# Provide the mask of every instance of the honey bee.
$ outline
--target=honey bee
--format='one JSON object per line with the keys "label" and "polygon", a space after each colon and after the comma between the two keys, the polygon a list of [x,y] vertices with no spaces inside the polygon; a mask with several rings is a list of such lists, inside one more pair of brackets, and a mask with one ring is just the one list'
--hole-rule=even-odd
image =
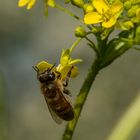
{"label": "honey bee", "polygon": [[66,78],[65,81],[61,80],[61,73],[57,71],[52,71],[52,70],[55,65],[51,66],[53,67],[47,69],[43,72],[40,72],[37,66],[33,66],[34,69],[37,73],[37,78],[39,81],[41,85],[41,89],[42,93],[44,96],[49,109],[51,115],[55,122],[59,124],[63,121],[61,120],[69,121],[73,120],[74,116],[74,111],[72,106],[70,102],[66,96],[64,95],[70,95],[70,93],[68,89],[65,87],[67,87],[69,78],[71,74],[71,69],[72,71],[73,65],[71,68],[68,73]]}

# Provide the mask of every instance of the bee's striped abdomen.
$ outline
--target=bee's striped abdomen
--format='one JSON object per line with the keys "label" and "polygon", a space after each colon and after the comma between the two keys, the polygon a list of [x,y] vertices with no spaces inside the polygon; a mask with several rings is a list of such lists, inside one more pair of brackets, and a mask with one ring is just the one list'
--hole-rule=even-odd
{"label": "bee's striped abdomen", "polygon": [[74,113],[73,109],[71,105],[65,98],[62,94],[57,93],[55,97],[50,100],[50,105],[53,110],[60,118],[65,120],[68,121],[73,119],[74,117]]}

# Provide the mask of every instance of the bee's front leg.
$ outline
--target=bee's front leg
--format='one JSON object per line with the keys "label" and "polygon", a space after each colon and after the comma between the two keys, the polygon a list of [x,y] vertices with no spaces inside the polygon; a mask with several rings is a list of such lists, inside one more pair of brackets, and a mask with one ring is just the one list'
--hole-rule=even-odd
{"label": "bee's front leg", "polygon": [[63,84],[64,87],[68,86],[69,79],[71,75],[71,72],[73,68],[73,66],[72,66],[67,74],[67,76]]}
{"label": "bee's front leg", "polygon": [[60,72],[56,70],[55,72],[58,74],[57,77],[58,78],[62,77],[61,76],[61,73]]}

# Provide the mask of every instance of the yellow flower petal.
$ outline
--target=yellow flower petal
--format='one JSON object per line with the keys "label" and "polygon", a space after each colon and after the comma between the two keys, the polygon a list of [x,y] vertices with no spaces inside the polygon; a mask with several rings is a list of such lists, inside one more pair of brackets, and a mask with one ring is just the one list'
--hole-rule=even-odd
{"label": "yellow flower petal", "polygon": [[85,24],[95,24],[99,23],[103,21],[102,17],[99,13],[95,12],[91,12],[87,13],[84,17],[84,20]]}
{"label": "yellow flower petal", "polygon": [[69,62],[70,65],[76,65],[74,64],[79,63],[83,61],[82,59],[73,59],[72,61],[72,58]]}
{"label": "yellow flower petal", "polygon": [[88,3],[89,4],[85,3],[87,4],[84,4],[83,8],[84,8],[85,13],[92,12],[93,12],[94,8],[93,5]]}
{"label": "yellow flower petal", "polygon": [[108,11],[109,9],[110,8],[108,3],[104,0],[93,0],[92,5],[93,3],[93,5],[100,14],[102,14]]}
{"label": "yellow flower petal", "polygon": [[123,3],[122,3],[118,0],[114,2],[111,6],[110,13],[114,14],[113,15],[119,12],[120,12],[123,7]]}
{"label": "yellow flower petal", "polygon": [[22,7],[26,5],[26,3],[27,5],[30,0],[19,0],[18,5],[20,7]]}
{"label": "yellow flower petal", "polygon": [[53,7],[55,7],[55,1],[53,0],[48,0],[48,3],[47,1],[48,6]]}
{"label": "yellow flower petal", "polygon": [[109,28],[113,26],[117,21],[118,20],[114,17],[112,17],[109,21],[105,22],[106,21],[102,22],[102,26],[106,28]]}
{"label": "yellow flower petal", "polygon": [[[49,62],[43,61],[39,62],[36,66],[39,70],[39,72],[43,72],[49,68],[50,68],[54,65],[47,63]],[[57,69],[55,68],[54,66],[53,70]]]}
{"label": "yellow flower petal", "polygon": [[62,50],[61,59],[60,57],[60,62],[63,66],[64,65],[68,64],[68,62],[70,58],[70,50],[68,49],[64,50]]}
{"label": "yellow flower petal", "polygon": [[140,19],[140,8],[138,8],[136,12],[136,16],[138,19],[139,21]]}
{"label": "yellow flower petal", "polygon": [[[68,65],[62,66],[63,65],[59,66],[60,67],[56,69],[61,73],[61,79],[64,80],[67,76],[68,73],[72,66],[73,65]],[[71,72],[71,73],[70,77],[73,78],[77,76],[79,72],[78,73],[78,68],[75,66],[74,66]]]}
{"label": "yellow flower petal", "polygon": [[36,1],[37,0],[30,0],[30,1],[27,6],[27,8],[28,10],[32,8]]}

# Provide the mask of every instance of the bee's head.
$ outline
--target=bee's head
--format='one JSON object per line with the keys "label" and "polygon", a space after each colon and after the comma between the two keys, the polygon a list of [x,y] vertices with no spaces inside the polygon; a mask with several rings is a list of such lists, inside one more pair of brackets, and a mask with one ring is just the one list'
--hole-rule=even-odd
{"label": "bee's head", "polygon": [[40,73],[38,68],[36,67],[37,66],[33,67],[36,72],[37,72],[37,76],[38,80],[42,83],[53,81],[55,80],[55,74],[52,70],[51,72],[52,69],[54,66],[52,66],[52,68],[50,68],[49,68],[43,72],[41,73]]}
{"label": "bee's head", "polygon": [[38,79],[41,83],[53,81],[55,80],[55,73],[50,71],[51,72],[46,71],[43,73],[39,73],[38,75]]}

